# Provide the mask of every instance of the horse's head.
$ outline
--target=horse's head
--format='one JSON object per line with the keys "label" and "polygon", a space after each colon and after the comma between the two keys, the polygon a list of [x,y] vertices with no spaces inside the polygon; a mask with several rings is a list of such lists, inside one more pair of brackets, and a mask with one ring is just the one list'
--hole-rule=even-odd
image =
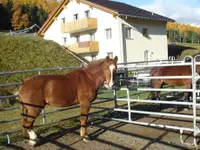
{"label": "horse's head", "polygon": [[109,89],[111,89],[114,84],[115,76],[116,76],[117,66],[118,57],[116,55],[114,59],[110,59],[110,58],[108,55],[105,59],[105,62],[103,66],[103,69],[105,80],[104,86]]}

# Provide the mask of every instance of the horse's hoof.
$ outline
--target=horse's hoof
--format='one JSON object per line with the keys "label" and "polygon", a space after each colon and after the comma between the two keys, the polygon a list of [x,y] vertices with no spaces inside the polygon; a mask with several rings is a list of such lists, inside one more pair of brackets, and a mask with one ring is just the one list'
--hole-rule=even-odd
{"label": "horse's hoof", "polygon": [[39,143],[39,139],[38,138],[34,140],[29,139],[29,145],[33,146],[33,147],[37,145]]}
{"label": "horse's hoof", "polygon": [[92,141],[91,137],[87,135],[82,137],[84,142],[86,142],[87,143]]}

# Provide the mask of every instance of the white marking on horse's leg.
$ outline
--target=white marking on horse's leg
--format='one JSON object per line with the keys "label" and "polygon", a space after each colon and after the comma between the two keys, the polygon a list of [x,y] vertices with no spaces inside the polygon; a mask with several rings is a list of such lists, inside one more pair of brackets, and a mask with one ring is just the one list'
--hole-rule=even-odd
{"label": "white marking on horse's leg", "polygon": [[34,146],[38,143],[36,141],[30,140],[29,139],[29,144],[32,146]]}
{"label": "white marking on horse's leg", "polygon": [[112,87],[114,83],[113,80],[113,71],[115,67],[114,65],[110,65],[109,67],[111,75],[109,85],[110,89]]}
{"label": "white marking on horse's leg", "polygon": [[29,138],[33,140],[35,140],[37,137],[36,133],[32,130],[28,130]]}
{"label": "white marking on horse's leg", "polygon": [[37,137],[36,133],[32,130],[27,130],[27,131],[29,135],[30,141],[29,139],[29,144],[32,145],[36,145],[37,142],[35,141],[37,138]]}
{"label": "white marking on horse's leg", "polygon": [[80,134],[81,136],[85,136],[82,134],[84,134],[84,130],[83,132],[84,128],[82,127],[81,126]]}

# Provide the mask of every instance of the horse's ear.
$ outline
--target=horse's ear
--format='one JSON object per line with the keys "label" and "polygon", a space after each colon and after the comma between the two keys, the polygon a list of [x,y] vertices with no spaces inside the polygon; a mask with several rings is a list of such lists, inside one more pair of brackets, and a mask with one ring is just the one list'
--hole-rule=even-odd
{"label": "horse's ear", "polygon": [[108,61],[109,63],[110,58],[108,55],[105,59],[107,63]]}
{"label": "horse's ear", "polygon": [[117,64],[118,59],[117,55],[116,57],[115,55],[114,60]]}

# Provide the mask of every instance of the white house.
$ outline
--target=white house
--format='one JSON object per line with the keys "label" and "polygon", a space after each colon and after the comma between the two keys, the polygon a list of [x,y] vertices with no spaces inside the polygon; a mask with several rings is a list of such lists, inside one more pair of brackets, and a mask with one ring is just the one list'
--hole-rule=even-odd
{"label": "white house", "polygon": [[162,60],[168,58],[168,53],[166,29],[166,23],[174,20],[124,3],[106,0],[63,0],[61,3],[44,24],[38,34],[48,40],[52,40],[67,47],[72,51],[90,60],[97,58],[103,58],[107,55],[117,55],[119,59],[119,62],[129,62],[153,60]]}

